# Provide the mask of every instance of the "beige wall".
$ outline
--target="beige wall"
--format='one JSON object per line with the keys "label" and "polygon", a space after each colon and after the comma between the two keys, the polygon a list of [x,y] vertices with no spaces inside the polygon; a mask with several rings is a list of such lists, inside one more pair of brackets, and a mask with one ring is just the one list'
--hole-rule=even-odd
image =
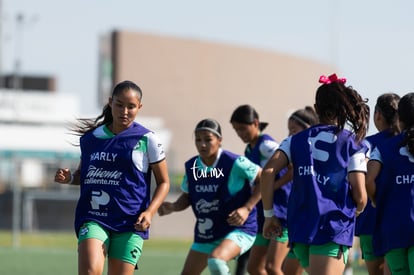
{"label": "beige wall", "polygon": [[114,82],[128,79],[134,81],[143,89],[143,104],[142,115],[163,117],[165,124],[172,132],[172,139],[167,159],[171,170],[182,171],[184,161],[197,153],[193,141],[193,130],[197,122],[204,118],[214,118],[221,123],[223,135],[223,148],[242,154],[245,146],[234,132],[229,122],[231,114],[236,107],[242,104],[250,104],[258,111],[261,121],[270,122],[265,131],[280,141],[287,135],[287,118],[291,112],[306,105],[313,105],[314,94],[318,84],[318,79],[321,74],[329,74],[334,70],[330,66],[298,57],[263,50],[195,40],[166,37],[122,31],[124,32],[114,32],[113,41]]}

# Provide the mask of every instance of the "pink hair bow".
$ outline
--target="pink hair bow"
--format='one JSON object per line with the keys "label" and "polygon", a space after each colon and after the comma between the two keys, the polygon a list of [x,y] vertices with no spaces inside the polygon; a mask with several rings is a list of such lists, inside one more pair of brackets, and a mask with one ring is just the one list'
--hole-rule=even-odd
{"label": "pink hair bow", "polygon": [[328,77],[324,75],[320,76],[319,81],[319,83],[328,84],[336,82],[344,84],[346,83],[346,78],[338,78],[336,74],[333,74]]}

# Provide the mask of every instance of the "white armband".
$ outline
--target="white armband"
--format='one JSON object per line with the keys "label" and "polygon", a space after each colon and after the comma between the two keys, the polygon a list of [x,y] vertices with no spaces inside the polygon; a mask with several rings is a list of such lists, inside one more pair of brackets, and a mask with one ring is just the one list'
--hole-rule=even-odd
{"label": "white armband", "polygon": [[270,218],[274,216],[274,212],[273,209],[267,210],[264,209],[263,212],[265,218]]}

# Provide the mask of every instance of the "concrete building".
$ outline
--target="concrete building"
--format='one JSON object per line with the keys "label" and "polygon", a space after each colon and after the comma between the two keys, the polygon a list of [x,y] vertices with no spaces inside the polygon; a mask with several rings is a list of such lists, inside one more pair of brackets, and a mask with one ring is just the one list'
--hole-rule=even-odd
{"label": "concrete building", "polygon": [[293,110],[313,104],[316,89],[319,85],[318,79],[321,74],[330,74],[334,70],[331,66],[307,59],[261,49],[256,49],[189,39],[161,36],[125,31],[114,31],[111,35],[111,48],[111,63],[113,83],[128,79],[137,83],[143,90],[143,108],[140,115],[155,117],[161,117],[172,134],[168,158],[170,170],[183,171],[183,163],[196,153],[193,137],[193,130],[197,122],[205,118],[214,118],[221,123],[223,134],[223,147],[238,153],[243,153],[244,146],[233,130],[229,122],[232,111],[241,104],[250,104],[256,108],[262,121],[269,122],[269,126],[265,131],[280,141],[287,135],[287,118]]}

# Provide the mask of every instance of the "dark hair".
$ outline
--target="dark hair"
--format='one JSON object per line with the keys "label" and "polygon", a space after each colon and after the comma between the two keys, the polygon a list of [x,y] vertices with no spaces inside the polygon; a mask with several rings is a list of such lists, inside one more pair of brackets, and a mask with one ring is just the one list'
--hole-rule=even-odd
{"label": "dark hair", "polygon": [[230,122],[231,123],[236,122],[234,123],[248,124],[252,124],[256,119],[259,123],[259,127],[258,125],[260,131],[264,130],[267,127],[268,123],[264,122],[260,122],[258,113],[257,112],[252,106],[245,104],[247,105],[241,105],[234,110],[231,117]]}
{"label": "dark hair", "polygon": [[389,126],[390,131],[395,135],[399,133],[400,129],[398,121],[398,105],[400,98],[400,96],[394,93],[387,93],[380,95],[377,99],[377,101],[375,107],[375,111],[380,113],[384,118],[386,122]]}
{"label": "dark hair", "polygon": [[402,146],[408,146],[408,150],[410,154],[414,155],[414,93],[408,93],[400,99],[398,106],[398,111],[399,119],[403,124],[405,132],[404,135],[405,135]]}
{"label": "dark hair", "polygon": [[198,132],[196,131],[206,130],[211,132],[220,138],[222,137],[221,128],[220,124],[215,120],[213,119],[204,119],[197,123],[197,124],[195,128],[194,133]]}
{"label": "dark hair", "polygon": [[317,89],[315,100],[315,107],[321,122],[332,121],[332,120],[336,121],[339,131],[343,130],[346,124],[350,126],[355,134],[358,142],[364,138],[367,132],[369,123],[369,106],[366,104],[368,100],[362,98],[358,92],[350,86],[345,86],[344,82],[338,81],[334,81],[329,83],[323,84]]}
{"label": "dark hair", "polygon": [[290,117],[289,116],[289,120],[293,120],[306,129],[313,125],[316,125],[319,121],[318,117],[314,109],[310,106],[305,106],[305,108],[303,109],[299,109],[292,113]]}
{"label": "dark hair", "polygon": [[[107,125],[113,122],[111,106],[107,103],[103,108],[101,115],[94,119],[88,118],[83,118],[77,119],[78,124],[73,126],[71,130],[78,135],[82,135],[89,131],[93,130],[102,125]],[[124,91],[129,90],[137,91],[140,102],[142,98],[142,91],[138,85],[131,81],[126,80],[119,83],[114,87],[112,91],[111,98],[119,94]]]}

